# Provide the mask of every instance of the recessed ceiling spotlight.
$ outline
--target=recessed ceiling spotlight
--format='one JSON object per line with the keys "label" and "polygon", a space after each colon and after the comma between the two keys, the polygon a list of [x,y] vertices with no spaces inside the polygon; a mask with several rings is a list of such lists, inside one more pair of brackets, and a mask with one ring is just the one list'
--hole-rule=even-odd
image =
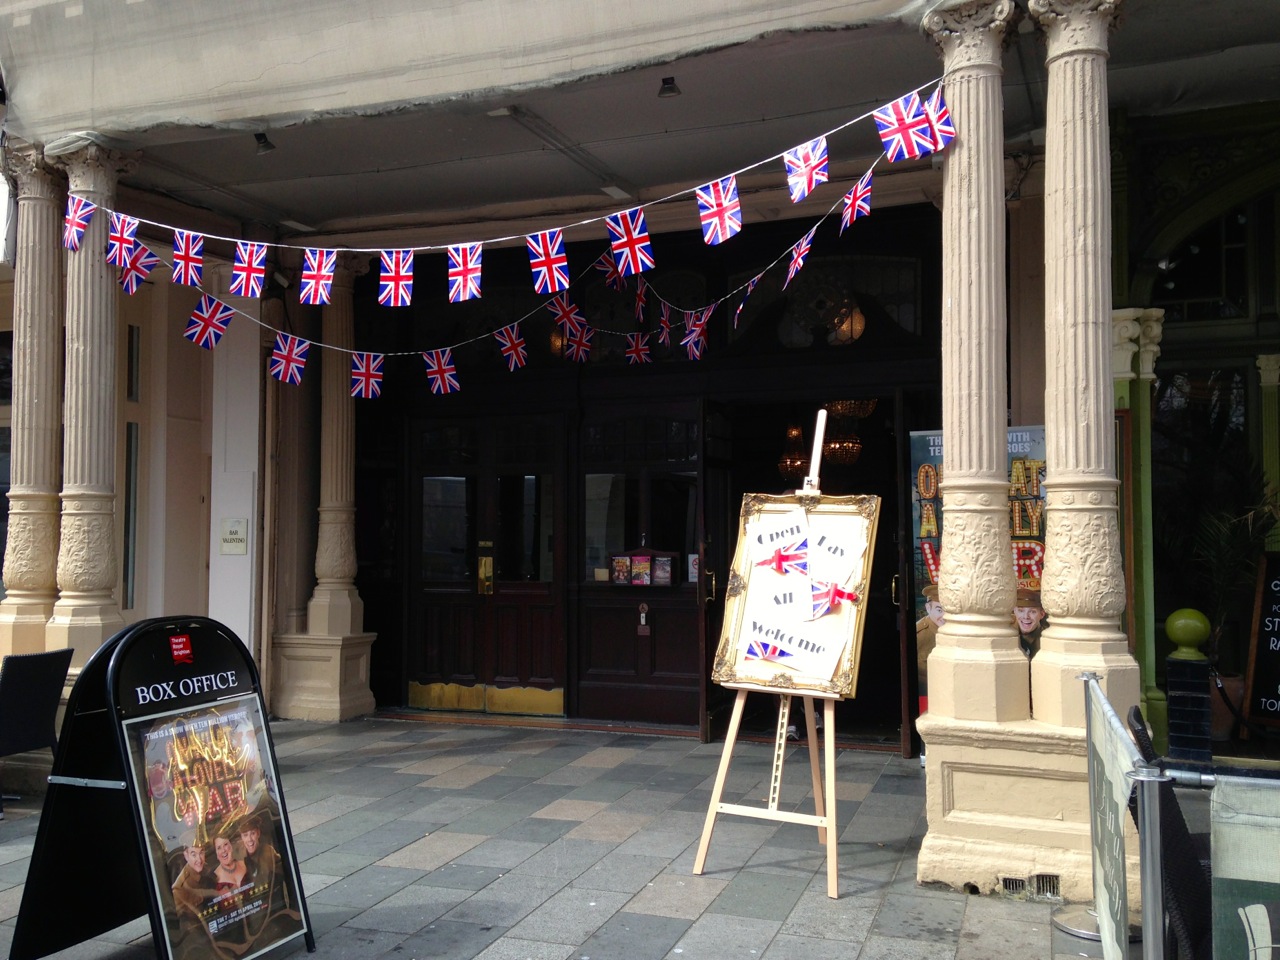
{"label": "recessed ceiling spotlight", "polygon": [[661,84],[658,94],[658,98],[668,98],[680,96],[682,92],[676,83],[674,76],[663,78]]}

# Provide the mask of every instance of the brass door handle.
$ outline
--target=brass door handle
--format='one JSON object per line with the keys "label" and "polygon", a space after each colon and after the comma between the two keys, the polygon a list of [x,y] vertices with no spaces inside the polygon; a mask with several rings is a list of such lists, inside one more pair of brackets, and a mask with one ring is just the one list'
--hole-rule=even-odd
{"label": "brass door handle", "polygon": [[477,593],[481,595],[493,595],[493,558],[489,556],[479,556],[478,564]]}
{"label": "brass door handle", "polygon": [[706,602],[713,602],[716,598],[716,593],[717,587],[715,571],[708,571],[707,576],[709,580],[709,587],[706,598]]}

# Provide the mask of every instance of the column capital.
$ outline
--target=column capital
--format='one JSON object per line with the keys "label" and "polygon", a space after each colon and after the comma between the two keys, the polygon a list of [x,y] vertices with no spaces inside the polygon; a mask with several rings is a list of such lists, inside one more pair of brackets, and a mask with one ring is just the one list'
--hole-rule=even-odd
{"label": "column capital", "polygon": [[1112,311],[1112,378],[1117,381],[1127,381],[1135,379],[1136,375],[1133,369],[1133,357],[1139,350],[1138,340],[1141,329],[1139,321],[1142,311],[1137,309],[1128,308]]}
{"label": "column capital", "polygon": [[926,13],[920,27],[935,40],[941,50],[947,73],[977,66],[989,66],[999,69],[1000,50],[1008,28],[1020,15],[1013,0],[963,0],[959,2],[951,1],[940,4]]}
{"label": "column capital", "polygon": [[341,288],[350,290],[353,286],[355,277],[365,275],[370,269],[371,258],[370,254],[351,251],[340,251],[336,258],[336,267],[333,279],[333,285],[334,289]]}
{"label": "column capital", "polygon": [[1073,54],[1094,54],[1104,57],[1108,55],[1107,34],[1115,20],[1116,12],[1121,0],[1028,0],[1031,14],[1044,30],[1048,40],[1047,63],[1062,56]]}
{"label": "column capital", "polygon": [[1256,359],[1256,364],[1260,374],[1262,387],[1280,387],[1280,354],[1259,355]]}
{"label": "column capital", "polygon": [[3,153],[3,172],[17,184],[16,200],[29,199],[53,200],[61,190],[55,172],[44,159],[42,150],[39,146],[22,141],[10,141],[5,142]]}
{"label": "column capital", "polygon": [[1140,320],[1141,328],[1139,338],[1139,380],[1150,381],[1155,380],[1154,365],[1161,352],[1160,343],[1162,339],[1165,310],[1161,308],[1150,308],[1143,311]]}
{"label": "column capital", "polygon": [[108,200],[113,196],[116,182],[120,175],[130,173],[136,168],[139,157],[137,153],[125,153],[96,145],[90,145],[74,152],[54,159],[53,163],[67,172],[69,192],[89,198],[100,203]]}

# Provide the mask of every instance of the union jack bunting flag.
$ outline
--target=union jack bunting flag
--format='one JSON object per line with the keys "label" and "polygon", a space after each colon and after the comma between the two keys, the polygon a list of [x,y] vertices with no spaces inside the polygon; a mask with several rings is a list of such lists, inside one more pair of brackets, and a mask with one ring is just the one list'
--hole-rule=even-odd
{"label": "union jack bunting flag", "polygon": [[570,282],[562,232],[559,228],[526,236],[535,291],[543,295],[556,293],[567,289]]}
{"label": "union jack bunting flag", "polygon": [[567,335],[565,350],[566,359],[583,363],[587,362],[589,356],[594,330],[584,322]]}
{"label": "union jack bunting flag", "polygon": [[380,396],[383,373],[384,354],[353,352],[351,367],[352,377],[351,396],[362,398],[375,398]]}
{"label": "union jack bunting flag", "polygon": [[604,281],[608,288],[619,291],[625,290],[626,284],[625,278],[619,271],[618,265],[611,251],[607,251],[592,265],[598,270],[605,274]]}
{"label": "union jack bunting flag", "polygon": [[802,201],[820,184],[828,181],[828,151],[825,137],[820,137],[785,152],[783,156],[791,199],[793,203]]}
{"label": "union jack bunting flag", "polygon": [[784,575],[792,573],[803,575],[808,575],[808,546],[807,537],[800,541],[785,547],[776,548],[771,556],[764,560],[758,561],[754,566],[761,567],[766,567]]}
{"label": "union jack bunting flag", "polygon": [[83,239],[93,213],[97,209],[97,205],[83,198],[74,196],[68,196],[67,207],[64,220],[63,243],[64,247],[72,251],[78,251]]}
{"label": "union jack bunting flag", "polygon": [[803,266],[807,255],[811,250],[812,243],[816,230],[816,225],[793,246],[787,276],[783,286],[784,290],[799,272]]}
{"label": "union jack bunting flag", "polygon": [[250,298],[260,298],[265,276],[266,244],[238,241],[236,247],[232,270],[232,280],[229,291],[234,295]]}
{"label": "union jack bunting flag", "polygon": [[931,121],[920,101],[917,93],[913,92],[874,111],[873,116],[890,162],[908,159],[916,159],[933,151],[934,145]]}
{"label": "union jack bunting flag", "polygon": [[585,317],[581,313],[576,305],[566,292],[553,297],[546,305],[547,309],[553,313],[555,323],[559,326],[566,337],[579,328],[586,325]]}
{"label": "union jack bunting flag", "polygon": [[697,189],[696,194],[704,240],[709,245],[716,245],[737,234],[742,229],[741,210],[735,176],[731,175],[725,178],[713,181]]}
{"label": "union jack bunting flag", "polygon": [[139,223],[137,219],[113,212],[110,217],[110,223],[106,253],[107,264],[123,268],[136,243],[136,233]]}
{"label": "union jack bunting flag", "polygon": [[643,277],[638,278],[635,306],[635,317],[638,324],[643,326],[645,321],[645,308],[647,301],[647,284]]}
{"label": "union jack bunting flag", "polygon": [[733,325],[736,330],[738,327],[740,315],[744,307],[747,300],[755,288],[761,278],[760,274],[751,279],[748,283],[742,300],[739,304],[735,311]]}
{"label": "union jack bunting flag", "polygon": [[648,342],[648,334],[634,333],[626,335],[627,345],[625,353],[628,364],[639,364],[651,362],[651,357]]}
{"label": "union jack bunting flag", "polygon": [[227,330],[229,324],[235,313],[233,308],[209,295],[202,295],[189,319],[186,329],[183,334],[185,338],[208,350],[213,349]]}
{"label": "union jack bunting flag", "polygon": [[526,365],[527,359],[527,351],[525,341],[519,331],[519,323],[517,322],[502,328],[495,332],[494,336],[500,344],[502,356],[506,359],[510,372]]}
{"label": "union jack bunting flag", "polygon": [[458,392],[460,388],[456,368],[453,363],[450,348],[443,348],[422,353],[432,393],[439,395]]}
{"label": "union jack bunting flag", "polygon": [[300,279],[300,302],[312,305],[321,305],[329,303],[334,274],[336,267],[336,250],[307,248],[304,252],[304,261]]}
{"label": "union jack bunting flag", "polygon": [[[706,342],[705,319],[698,319],[691,322],[687,319],[686,323],[687,331],[681,341],[681,345],[686,347],[688,360],[699,360],[705,350]],[[686,311],[686,319],[697,315]]]}
{"label": "union jack bunting flag", "polygon": [[662,301],[658,336],[659,342],[665,345],[670,345],[671,315],[671,306],[667,303]]}
{"label": "union jack bunting flag", "polygon": [[855,592],[843,589],[833,583],[826,583],[814,581],[811,585],[813,607],[811,619],[815,619],[833,612],[838,608],[843,601],[857,602],[858,597]]}
{"label": "union jack bunting flag", "polygon": [[482,243],[451,245],[448,250],[449,265],[448,269],[449,289],[449,302],[457,302],[481,298],[481,277]]}
{"label": "union jack bunting flag", "polygon": [[381,268],[378,301],[381,305],[391,307],[404,307],[410,305],[413,285],[414,253],[412,249],[381,250],[380,255]]}
{"label": "union jack bunting flag", "polygon": [[642,206],[606,217],[606,224],[609,231],[613,256],[620,274],[626,276],[638,274],[653,267],[654,261],[650,239]]}
{"label": "union jack bunting flag", "polygon": [[277,333],[270,363],[270,373],[277,381],[294,385],[300,384],[310,346],[310,342],[301,338],[283,333]]}
{"label": "union jack bunting flag", "polygon": [[175,284],[199,287],[202,281],[203,253],[204,238],[201,234],[175,229],[173,247],[172,280]]}
{"label": "union jack bunting flag", "polygon": [[133,295],[153,269],[162,261],[144,244],[136,244],[128,257],[120,276],[120,284],[127,294]]}
{"label": "union jack bunting flag", "polygon": [[844,205],[841,218],[841,235],[856,219],[870,215],[871,204],[872,171],[868,170],[844,197]]}
{"label": "union jack bunting flag", "polygon": [[791,652],[784,649],[777,645],[764,643],[760,641],[750,641],[744,655],[744,660],[757,660],[775,662],[780,662],[792,656]]}
{"label": "union jack bunting flag", "polygon": [[940,85],[925,103],[925,109],[930,121],[934,153],[944,150],[955,137],[956,132],[949,113],[949,109],[942,95],[942,90]]}

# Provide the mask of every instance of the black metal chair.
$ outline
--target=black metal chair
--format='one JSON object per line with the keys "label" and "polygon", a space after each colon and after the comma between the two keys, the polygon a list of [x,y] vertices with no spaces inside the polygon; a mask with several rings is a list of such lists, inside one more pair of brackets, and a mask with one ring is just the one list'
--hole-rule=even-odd
{"label": "black metal chair", "polygon": [[[1165,939],[1166,957],[1170,960],[1180,957],[1184,960],[1212,960],[1211,871],[1206,844],[1198,845],[1188,828],[1172,780],[1159,783],[1160,813],[1160,841],[1163,896],[1169,934]],[[1144,761],[1163,768],[1163,762],[1155,750],[1139,707],[1132,706],[1127,718],[1129,728]],[[1130,807],[1133,813],[1136,821],[1136,808]]]}
{"label": "black metal chair", "polygon": [[[0,758],[43,748],[57,749],[56,715],[74,651],[68,648],[40,653],[7,655],[0,664]],[[17,799],[0,795],[0,819],[3,819],[3,799]]]}

